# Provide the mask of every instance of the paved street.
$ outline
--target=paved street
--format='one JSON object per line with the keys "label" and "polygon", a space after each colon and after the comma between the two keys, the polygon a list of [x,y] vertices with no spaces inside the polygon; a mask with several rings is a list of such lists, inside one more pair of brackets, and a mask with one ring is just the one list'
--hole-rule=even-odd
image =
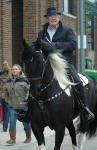
{"label": "paved street", "polygon": [[[9,138],[9,136],[8,132],[4,132],[0,131],[0,150],[38,150],[38,146],[35,138],[33,134],[32,135],[32,142],[28,144],[24,144],[23,142],[25,139],[25,133],[24,133],[22,124],[19,122],[17,122],[17,128],[16,143],[14,146],[8,146],[6,143],[6,142]],[[46,140],[46,149],[49,150],[53,150],[54,146],[54,131],[52,131],[48,128],[46,128],[44,133]],[[64,138],[64,140],[61,147],[61,150],[72,150],[72,147],[70,137],[68,134],[68,131],[66,131],[66,135],[67,134]],[[95,138],[90,140],[86,142],[83,150],[96,150],[97,148],[97,137]],[[1,131],[1,126],[0,129]]]}

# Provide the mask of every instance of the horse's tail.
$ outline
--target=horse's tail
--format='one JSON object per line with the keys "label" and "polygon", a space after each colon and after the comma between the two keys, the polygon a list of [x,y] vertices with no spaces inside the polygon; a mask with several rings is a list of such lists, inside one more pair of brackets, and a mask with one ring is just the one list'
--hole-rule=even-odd
{"label": "horse's tail", "polygon": [[88,134],[89,138],[95,135],[97,130],[97,104],[96,102],[95,108],[93,114],[94,112],[95,118],[91,123],[90,122],[87,132],[87,136]]}

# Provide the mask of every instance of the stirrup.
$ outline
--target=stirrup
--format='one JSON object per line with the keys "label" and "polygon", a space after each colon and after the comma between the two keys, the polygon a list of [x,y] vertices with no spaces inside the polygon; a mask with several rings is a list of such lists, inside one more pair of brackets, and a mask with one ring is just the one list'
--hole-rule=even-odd
{"label": "stirrup", "polygon": [[83,116],[85,119],[85,121],[89,121],[89,122],[94,120],[95,118],[94,114],[93,114],[87,106],[85,106],[84,109],[84,114],[83,115],[85,116]]}

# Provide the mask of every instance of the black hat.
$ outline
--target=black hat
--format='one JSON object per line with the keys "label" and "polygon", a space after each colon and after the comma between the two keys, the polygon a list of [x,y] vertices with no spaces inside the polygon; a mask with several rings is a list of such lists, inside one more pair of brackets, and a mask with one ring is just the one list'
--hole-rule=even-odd
{"label": "black hat", "polygon": [[44,17],[45,17],[57,14],[61,15],[61,12],[58,12],[56,9],[56,7],[51,7],[47,8],[47,14],[44,15]]}

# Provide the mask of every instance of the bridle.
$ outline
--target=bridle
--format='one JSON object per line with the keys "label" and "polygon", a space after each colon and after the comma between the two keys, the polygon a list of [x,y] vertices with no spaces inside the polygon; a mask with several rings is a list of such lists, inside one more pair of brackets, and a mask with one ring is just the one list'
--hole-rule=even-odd
{"label": "bridle", "polygon": [[[48,58],[45,60],[43,56],[43,68],[42,74],[38,77],[32,77],[31,75],[29,76],[28,74],[28,76],[31,82],[32,81],[37,81],[35,80],[39,81],[38,80],[42,81],[45,70],[47,62],[48,62]],[[34,52],[37,53],[41,53],[43,55],[43,54],[42,50],[38,50]],[[32,62],[32,59],[29,61]],[[32,57],[33,57],[33,56],[32,55]]]}
{"label": "bridle", "polygon": [[[43,62],[43,67],[42,74],[38,77],[33,77],[28,75],[28,77],[30,81],[30,84],[32,80],[32,82],[35,81],[40,81],[38,82],[42,83],[42,79],[43,80],[46,67],[47,64],[49,60],[48,57],[45,59],[44,56],[42,60]],[[40,93],[42,92],[50,86],[54,80],[54,78],[53,76],[51,80],[45,87],[41,88]],[[43,52],[41,50],[37,50],[37,51],[34,52],[37,53],[41,53],[43,55]],[[31,63],[32,58],[30,61]]]}

